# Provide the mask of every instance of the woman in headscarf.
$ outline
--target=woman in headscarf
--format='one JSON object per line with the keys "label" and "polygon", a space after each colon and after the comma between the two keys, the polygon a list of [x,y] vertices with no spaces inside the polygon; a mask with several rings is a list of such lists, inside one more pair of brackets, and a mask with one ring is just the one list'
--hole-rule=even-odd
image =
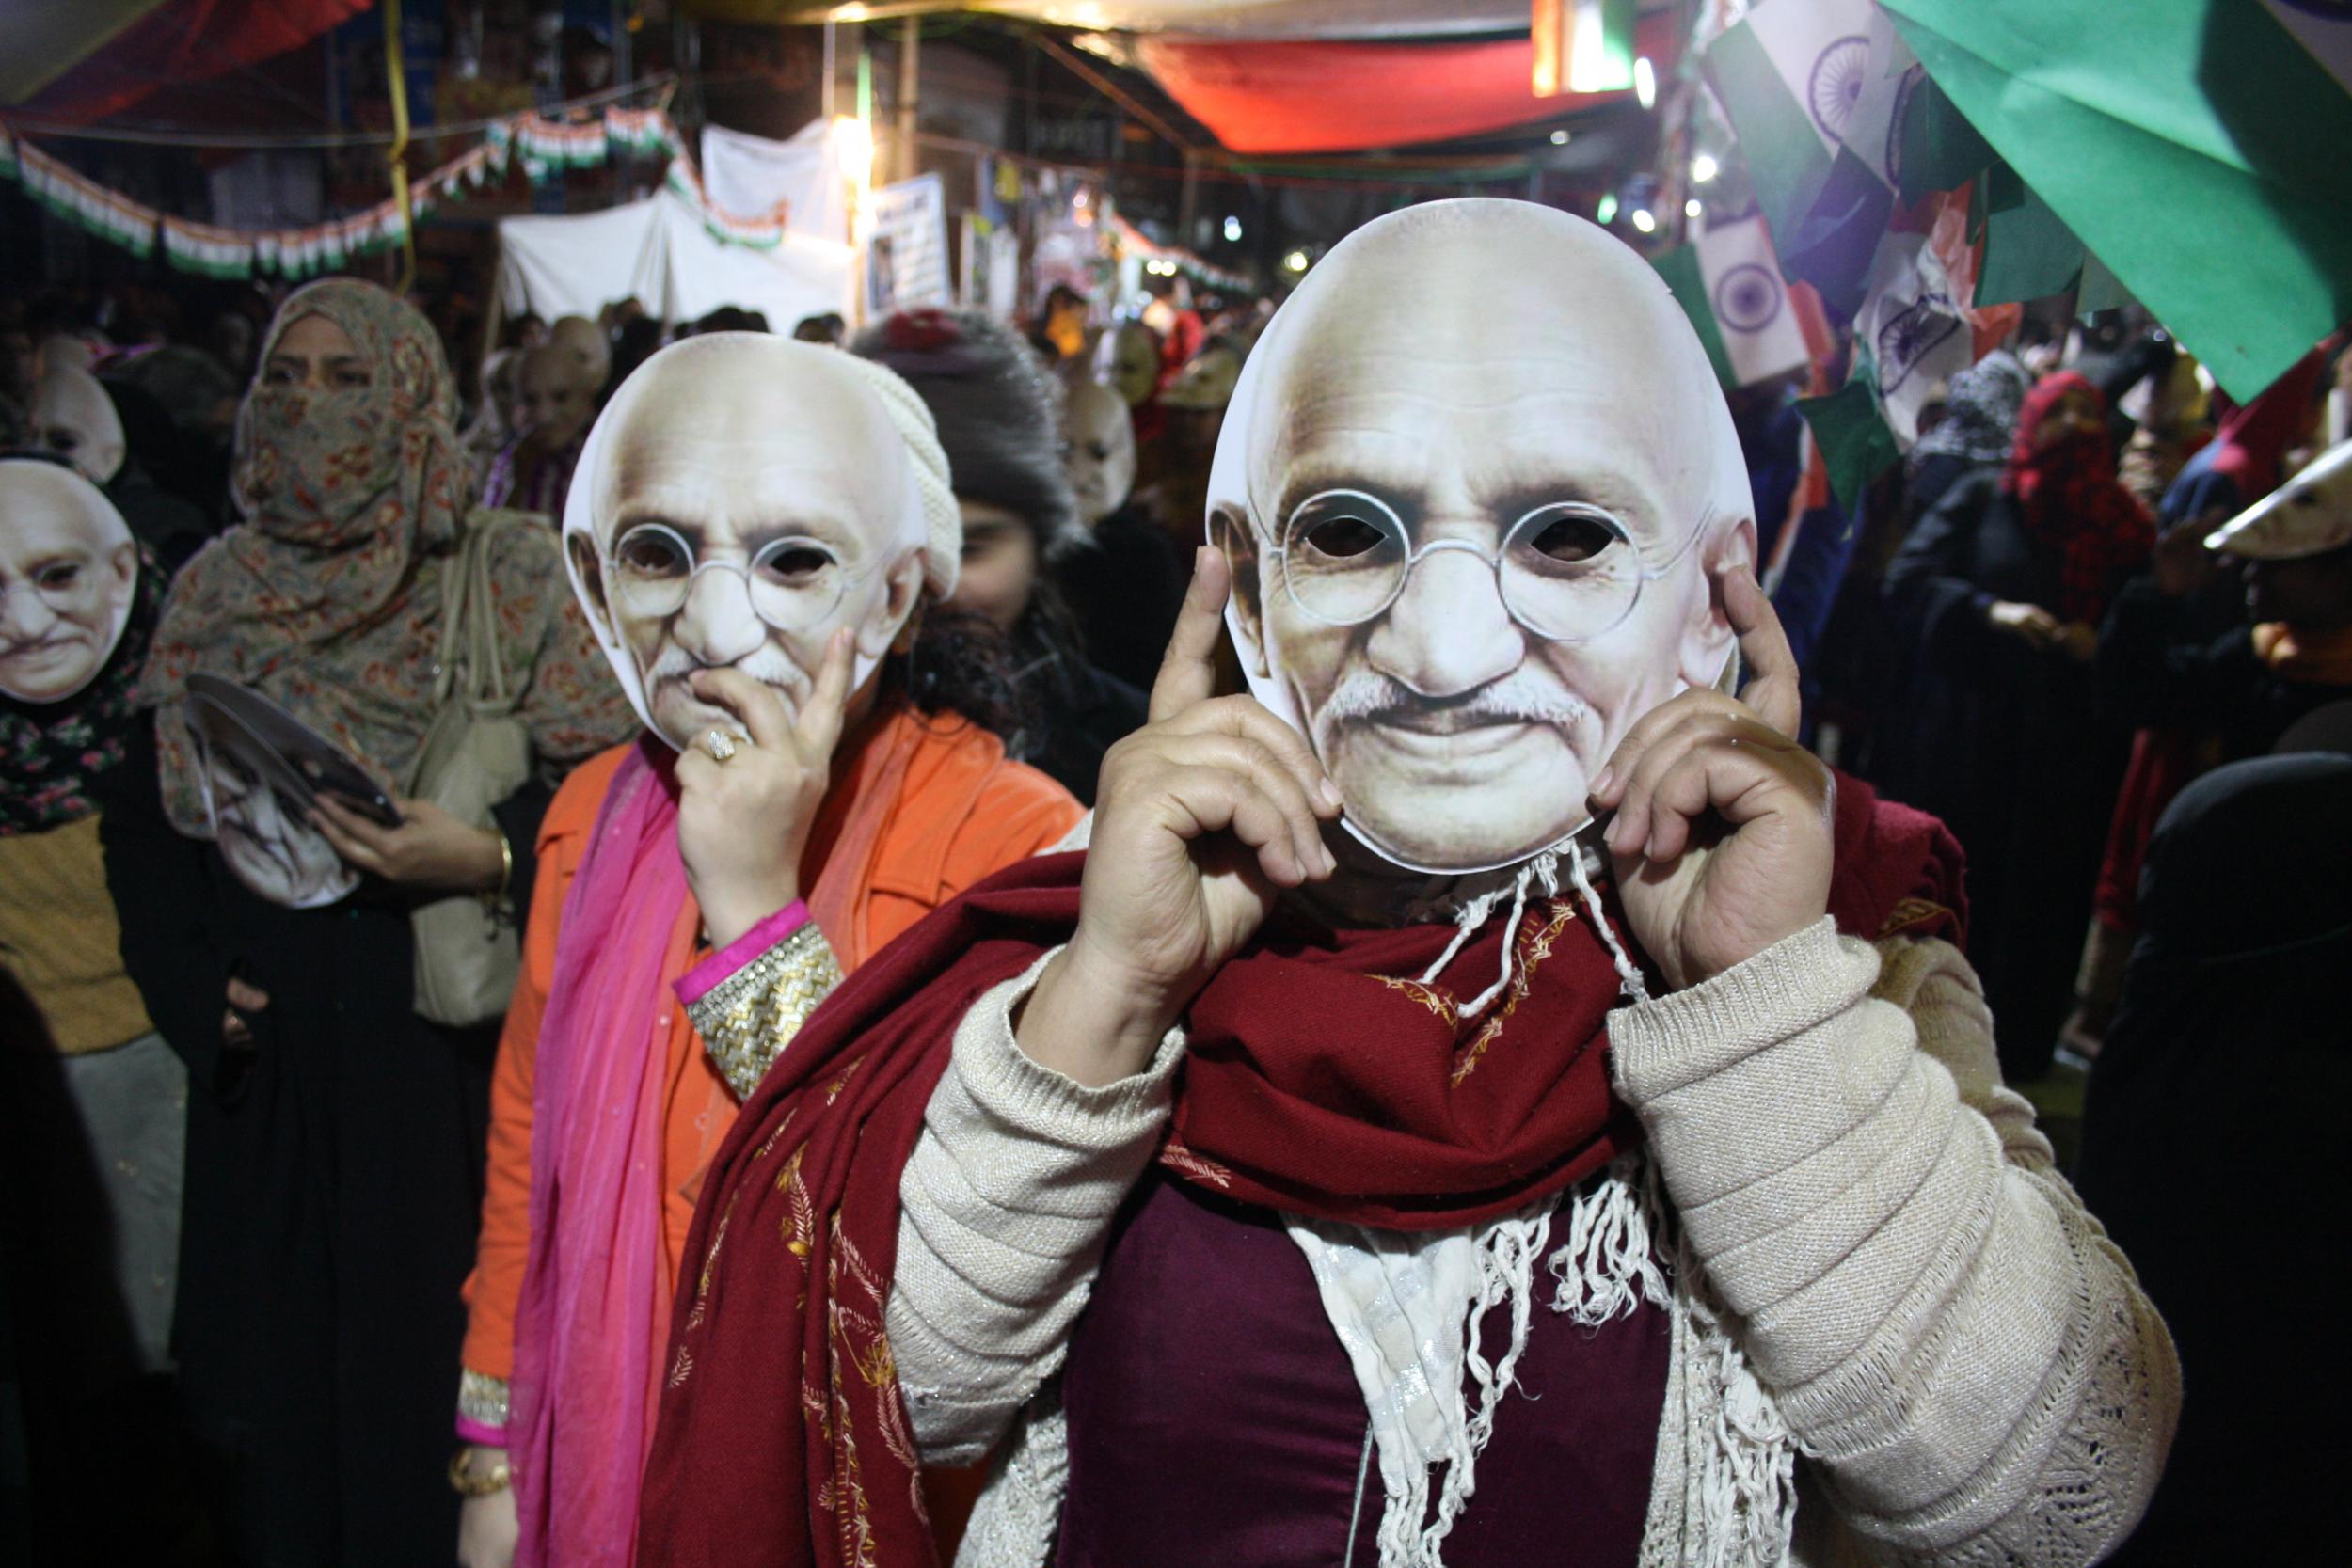
{"label": "woman in headscarf", "polygon": [[1967,850],[1976,958],[1993,1008],[2005,1075],[2023,1082],[2047,1069],[2071,1000],[2074,969],[2129,737],[2096,714],[2091,669],[2099,621],[2122,581],[2148,561],[2153,520],[2116,480],[2102,396],[2082,375],[2066,372],[2044,378],[2024,401],[2007,463],[1963,476],[1915,530],[1888,570],[1886,592],[1946,700],[1913,702],[1910,720],[1929,797],[1915,801],[1945,817]]}
{"label": "woman in headscarf", "polygon": [[1969,473],[2004,462],[2010,453],[2020,408],[2030,379],[2022,365],[2006,350],[1996,350],[1982,360],[1950,377],[1941,422],[1918,440],[1908,455],[1904,499],[1907,521],[1914,522],[1932,509],[1954,482]]}
{"label": "woman in headscarf", "polygon": [[1078,623],[1048,571],[1074,553],[1093,548],[1062,461],[1059,386],[1017,332],[981,312],[928,309],[896,314],[858,334],[850,351],[894,371],[913,386],[930,411],[948,461],[963,529],[961,574],[946,610],[969,612],[987,621],[1012,644],[1025,701],[1021,733],[1008,737],[1008,750],[1090,803],[1106,749],[1144,722],[1142,692],[1089,662]]}
{"label": "woman in headscarf", "polygon": [[[186,1231],[178,1342],[192,1415],[228,1469],[239,1559],[265,1562],[408,1565],[445,1559],[459,1502],[446,1480],[448,1387],[481,1189],[487,1081],[499,1019],[459,1029],[420,1015],[412,907],[469,893],[516,922],[528,906],[535,828],[564,768],[628,734],[634,722],[566,589],[554,533],[538,520],[472,511],[451,374],[430,325],[391,293],[354,279],[330,279],[291,295],[272,325],[237,425],[234,499],[245,519],[197,555],[171,588],[138,696],[155,716],[136,764],[146,787],[108,809],[106,845],[132,976],[190,1068]],[[485,553],[500,668],[531,743],[533,775],[478,827],[407,793],[437,709],[445,580],[474,530],[491,530]],[[244,684],[352,758],[401,819],[389,828],[324,792],[313,810],[246,776],[192,731],[183,701],[199,673]]]}

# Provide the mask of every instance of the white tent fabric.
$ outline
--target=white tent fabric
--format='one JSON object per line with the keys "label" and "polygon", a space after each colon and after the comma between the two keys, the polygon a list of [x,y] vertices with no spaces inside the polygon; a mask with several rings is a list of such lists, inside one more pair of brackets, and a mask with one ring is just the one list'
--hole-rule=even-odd
{"label": "white tent fabric", "polygon": [[657,198],[595,213],[501,219],[498,225],[501,257],[500,274],[504,309],[512,315],[530,310],[549,321],[573,313],[595,318],[605,304],[633,296],[651,309],[660,291],[660,277],[642,270],[649,262],[647,240],[656,220]]}
{"label": "white tent fabric", "polygon": [[714,126],[706,126],[701,135],[701,169],[707,195],[721,211],[739,219],[763,219],[782,206],[791,232],[843,244],[850,243],[850,213],[837,124],[818,119],[786,142]]}
{"label": "white tent fabric", "polygon": [[725,305],[760,311],[780,333],[809,314],[850,310],[855,252],[847,244],[789,230],[781,245],[764,249],[714,236],[695,205],[667,187],[647,199],[592,214],[509,218],[499,222],[501,249],[500,283],[504,307],[511,314],[528,310],[548,320],[572,313],[595,317],[605,305],[628,296],[666,322],[691,320]]}

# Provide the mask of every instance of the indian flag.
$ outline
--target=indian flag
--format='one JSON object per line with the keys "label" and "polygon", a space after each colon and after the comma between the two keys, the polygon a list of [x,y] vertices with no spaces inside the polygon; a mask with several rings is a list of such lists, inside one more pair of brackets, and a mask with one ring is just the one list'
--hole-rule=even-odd
{"label": "indian flag", "polygon": [[162,245],[167,261],[177,270],[217,278],[246,278],[253,274],[256,250],[255,237],[236,230],[199,224],[167,215],[161,220]]}
{"label": "indian flag", "polygon": [[1863,97],[1874,6],[1871,0],[1765,0],[1708,47],[1704,72],[1736,128],[1760,206],[1783,245],[1821,195],[1843,145],[1842,136]]}
{"label": "indian flag", "polygon": [[1658,257],[1655,265],[1693,324],[1722,383],[1728,388],[1750,385],[1800,369],[1808,363],[1807,345],[1763,219],[1754,216],[1710,229],[1687,246]]}

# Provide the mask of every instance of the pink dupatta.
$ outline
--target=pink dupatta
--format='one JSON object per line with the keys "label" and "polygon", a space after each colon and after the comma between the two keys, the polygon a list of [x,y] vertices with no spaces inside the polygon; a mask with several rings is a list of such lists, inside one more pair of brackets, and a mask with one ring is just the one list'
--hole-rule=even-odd
{"label": "pink dupatta", "polygon": [[[641,739],[609,784],[587,852],[564,902],[552,986],[534,1058],[529,1255],[516,1315],[507,1435],[520,1528],[514,1568],[622,1568],[633,1560],[641,1474],[652,1433],[674,1289],[663,1258],[664,1095],[671,1023],[700,926],[676,845],[675,755],[658,740]],[[834,785],[850,792],[850,806],[807,903],[846,973],[866,958],[862,902],[924,729],[901,712],[883,712]]]}
{"label": "pink dupatta", "polygon": [[[681,936],[691,951],[696,919],[675,843],[676,798],[670,755],[642,742],[614,774],[578,878],[565,899],[552,990],[535,1058],[530,1207],[532,1243],[517,1313],[508,1433],[520,1524],[516,1568],[596,1568],[630,1562],[657,1368],[669,1333],[670,1285],[662,1262],[663,1092],[676,949]],[[557,1429],[563,1430],[564,1464],[553,1465]]]}

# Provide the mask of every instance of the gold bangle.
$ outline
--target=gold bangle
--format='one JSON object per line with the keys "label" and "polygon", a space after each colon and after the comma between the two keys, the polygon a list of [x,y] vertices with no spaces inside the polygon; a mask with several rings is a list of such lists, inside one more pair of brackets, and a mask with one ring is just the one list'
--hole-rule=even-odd
{"label": "gold bangle", "polygon": [[496,888],[477,895],[485,906],[493,911],[505,902],[510,890],[514,866],[514,856],[511,843],[503,830],[493,823],[491,830],[497,834],[501,856],[501,870]]}
{"label": "gold bangle", "polygon": [[460,1449],[451,1459],[448,1474],[451,1485],[461,1496],[469,1498],[489,1497],[508,1488],[512,1481],[511,1464],[505,1459],[497,1460],[485,1474],[476,1475],[467,1465],[472,1450]]}

